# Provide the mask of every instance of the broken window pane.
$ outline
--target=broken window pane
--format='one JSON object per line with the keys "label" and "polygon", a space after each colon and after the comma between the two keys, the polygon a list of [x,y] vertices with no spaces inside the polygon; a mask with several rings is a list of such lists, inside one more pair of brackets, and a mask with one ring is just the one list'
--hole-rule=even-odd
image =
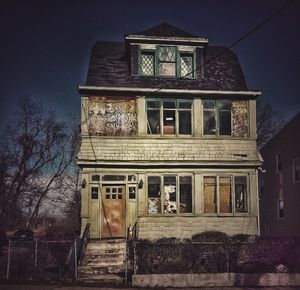
{"label": "broken window pane", "polygon": [[220,207],[219,209],[220,213],[231,213],[232,211],[231,192],[231,178],[229,177],[220,177],[219,180],[219,193]]}
{"label": "broken window pane", "polygon": [[217,192],[216,181],[216,177],[204,177],[204,212],[207,213],[216,213],[217,211]]}
{"label": "broken window pane", "polygon": [[231,111],[220,111],[219,114],[219,134],[222,135],[231,135]]}
{"label": "broken window pane", "polygon": [[179,111],[179,134],[191,134],[191,130],[192,126],[191,121],[191,111]]}
{"label": "broken window pane", "polygon": [[213,135],[217,134],[216,133],[216,123],[215,112],[213,111],[205,111],[203,112],[204,116],[204,134]]}
{"label": "broken window pane", "polygon": [[148,110],[147,113],[147,130],[148,134],[160,134],[160,111],[158,110]]}
{"label": "broken window pane", "polygon": [[159,176],[149,176],[148,179],[148,213],[151,214],[156,214],[161,213],[161,198],[160,187],[161,181]]}
{"label": "broken window pane", "polygon": [[91,199],[98,199],[98,187],[92,187],[91,190]]}
{"label": "broken window pane", "polygon": [[180,213],[192,213],[192,177],[190,176],[180,176],[179,182],[180,190]]}
{"label": "broken window pane", "polygon": [[176,114],[175,115],[175,110],[164,110],[163,113],[163,123],[164,121],[163,132],[165,134],[175,134],[175,126],[176,122],[175,118]]}
{"label": "broken window pane", "polygon": [[136,187],[134,186],[130,186],[128,189],[129,195],[129,199],[135,199],[136,197]]}
{"label": "broken window pane", "polygon": [[245,176],[235,176],[235,212],[240,213],[248,212],[247,211],[247,177]]}
{"label": "broken window pane", "polygon": [[165,176],[164,179],[164,213],[175,213],[177,212],[176,197],[176,176]]}

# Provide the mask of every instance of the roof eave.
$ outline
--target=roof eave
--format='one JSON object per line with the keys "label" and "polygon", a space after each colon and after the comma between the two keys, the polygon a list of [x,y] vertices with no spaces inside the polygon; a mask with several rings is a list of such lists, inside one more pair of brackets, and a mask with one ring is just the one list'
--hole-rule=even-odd
{"label": "roof eave", "polygon": [[208,44],[208,40],[209,41],[207,38],[185,37],[180,37],[164,36],[166,37],[160,36],[155,36],[137,35],[125,35],[125,40],[130,41],[136,41],[134,42],[142,41],[140,42],[149,41],[163,41],[167,43],[173,42],[178,43],[182,43],[201,44]]}
{"label": "roof eave", "polygon": [[82,94],[113,92],[120,93],[120,92],[129,93],[151,93],[155,94],[159,92],[159,94],[174,94],[197,95],[237,95],[241,96],[242,95],[247,96],[256,97],[261,95],[261,91],[253,90],[240,91],[224,90],[218,90],[184,89],[161,89],[155,88],[123,87],[119,87],[97,86],[79,86],[79,93]]}

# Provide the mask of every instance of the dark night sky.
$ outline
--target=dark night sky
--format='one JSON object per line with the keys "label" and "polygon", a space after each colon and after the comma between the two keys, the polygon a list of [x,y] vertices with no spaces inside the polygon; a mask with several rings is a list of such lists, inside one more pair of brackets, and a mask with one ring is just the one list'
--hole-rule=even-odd
{"label": "dark night sky", "polygon": [[[1,126],[12,113],[18,97],[29,94],[56,111],[60,118],[65,118],[69,113],[79,115],[80,105],[77,87],[85,82],[91,46],[98,40],[112,40],[123,41],[123,34],[141,31],[163,22],[176,26],[198,36],[209,37],[210,44],[228,46],[289,0],[199,0],[179,1],[175,0],[153,1],[146,0],[120,1],[112,0],[100,1],[68,1],[0,0],[0,33],[1,37],[0,54],[0,118]],[[300,110],[300,76],[299,72],[300,62],[300,1],[296,0],[287,8],[249,37],[233,48],[240,60],[249,88],[261,90],[263,94],[263,99],[272,103],[275,110],[279,112],[285,119],[289,119]]]}

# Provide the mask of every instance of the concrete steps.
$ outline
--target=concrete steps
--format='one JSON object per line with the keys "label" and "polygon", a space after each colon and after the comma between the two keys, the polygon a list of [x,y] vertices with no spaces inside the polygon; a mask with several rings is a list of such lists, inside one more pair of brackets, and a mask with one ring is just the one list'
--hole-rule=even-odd
{"label": "concrete steps", "polygon": [[78,268],[78,279],[80,283],[87,284],[119,284],[123,283],[123,279],[125,270],[126,250],[126,239],[108,239],[106,240],[93,240],[88,244],[82,264]]}

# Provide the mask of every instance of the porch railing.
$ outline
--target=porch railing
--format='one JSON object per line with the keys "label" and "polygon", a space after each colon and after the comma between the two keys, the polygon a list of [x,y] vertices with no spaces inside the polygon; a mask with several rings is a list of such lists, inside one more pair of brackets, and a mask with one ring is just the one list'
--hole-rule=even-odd
{"label": "porch railing", "polygon": [[81,265],[82,263],[87,246],[90,240],[90,223],[87,223],[85,227],[85,229],[81,238],[79,242],[77,253],[77,257],[78,265]]}

